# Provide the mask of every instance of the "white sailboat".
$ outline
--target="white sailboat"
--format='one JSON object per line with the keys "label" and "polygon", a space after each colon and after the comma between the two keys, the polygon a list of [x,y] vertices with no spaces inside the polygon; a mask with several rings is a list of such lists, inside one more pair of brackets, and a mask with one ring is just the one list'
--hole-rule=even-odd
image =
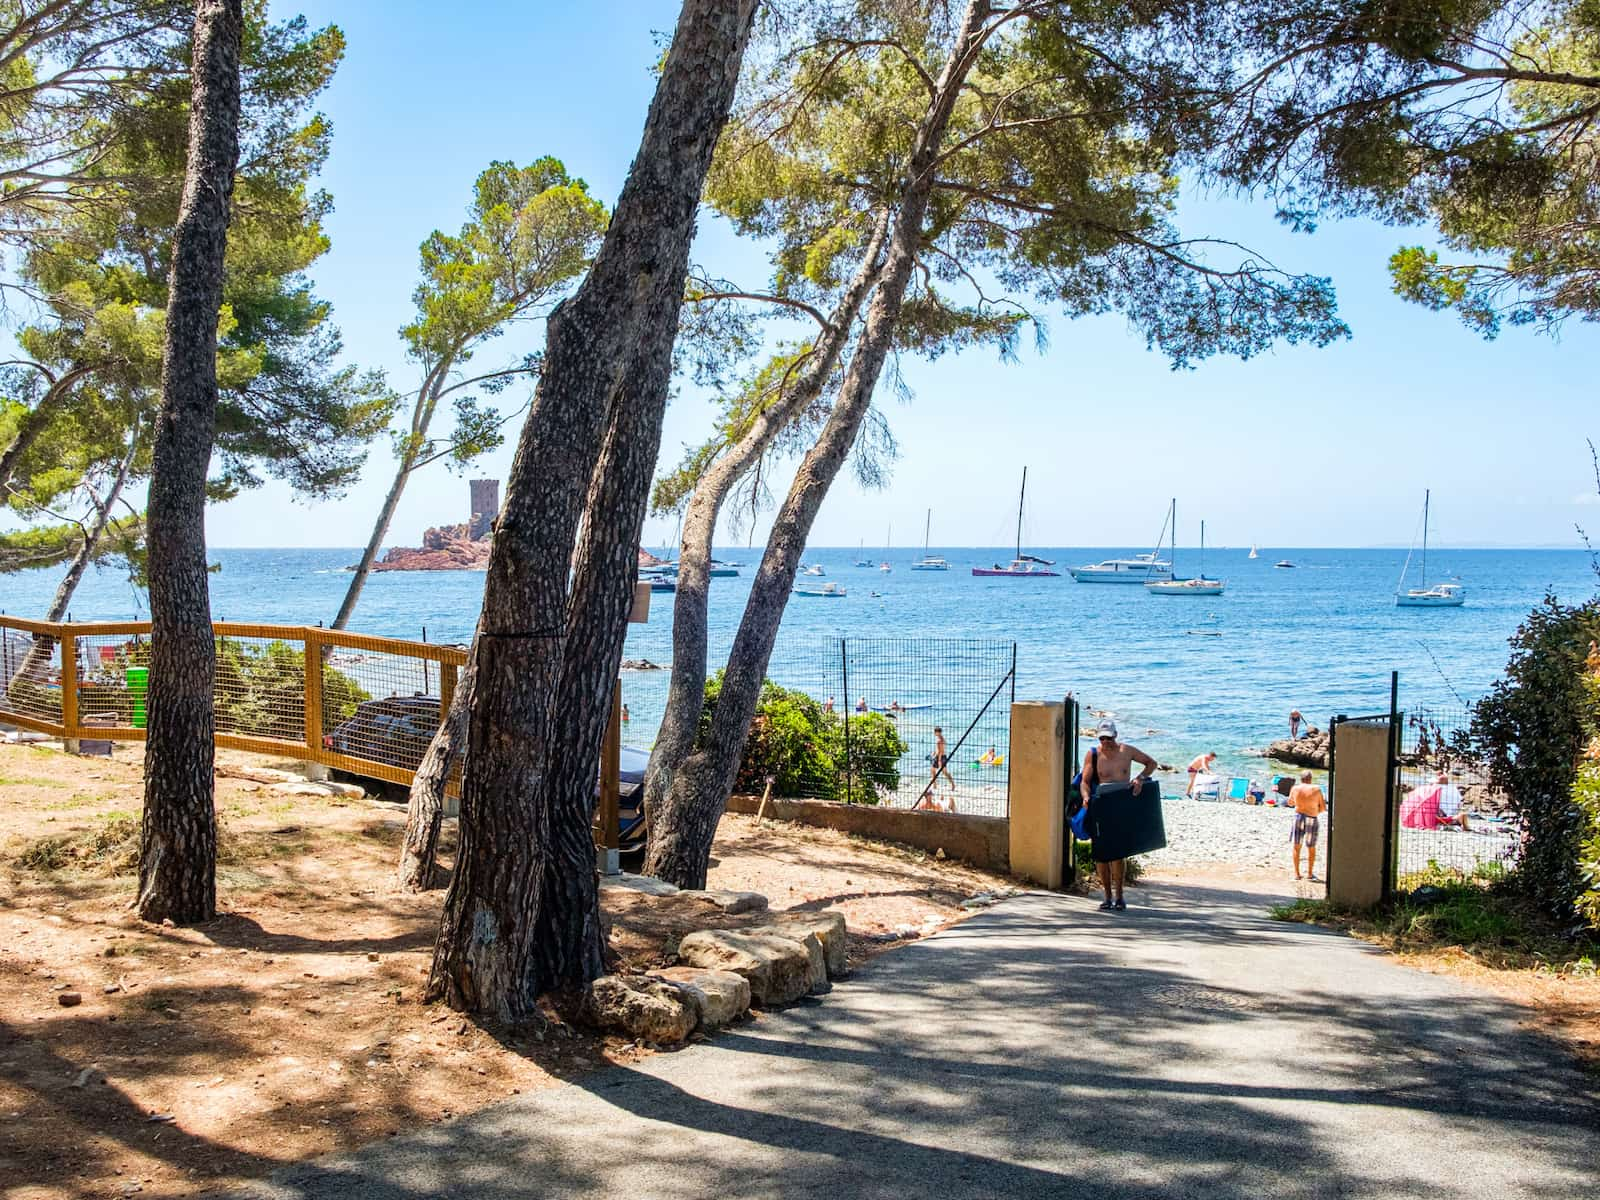
{"label": "white sailboat", "polygon": [[858,556],[852,565],[858,568],[870,568],[875,564],[864,555],[864,538],[858,544]]}
{"label": "white sailboat", "polygon": [[946,571],[950,568],[947,560],[940,556],[932,556],[929,552],[929,536],[931,529],[931,507],[927,513],[925,525],[925,535],[924,554],[922,558],[912,563],[910,569],[920,571]]}
{"label": "white sailboat", "polygon": [[1426,561],[1431,495],[1431,489],[1426,489],[1422,527],[1421,587],[1405,588],[1405,580],[1411,558],[1408,554],[1396,591],[1395,602],[1398,607],[1455,607],[1463,605],[1465,600],[1465,588],[1458,583],[1446,582],[1429,587],[1426,581]]}
{"label": "white sailboat", "polygon": [[892,543],[892,526],[890,526],[886,532],[885,555],[878,565],[879,571],[883,573],[890,573],[893,569],[892,565],[888,560],[888,553],[889,547]]}
{"label": "white sailboat", "polygon": [[1256,559],[1259,558],[1257,546],[1253,543],[1247,558]]}
{"label": "white sailboat", "polygon": [[[1144,586],[1151,594],[1166,595],[1215,596],[1224,594],[1224,581],[1207,579],[1204,572],[1204,523],[1202,520],[1200,544],[1200,572],[1198,576],[1186,579],[1150,580]],[[1172,562],[1176,563],[1175,539],[1176,517],[1176,503],[1174,498],[1171,510],[1172,537],[1170,555]]]}
{"label": "white sailboat", "polygon": [[977,577],[1035,578],[1044,577],[1059,577],[1059,573],[1053,570],[1054,562],[1036,556],[1023,554],[1021,550],[1021,537],[1026,488],[1027,468],[1024,466],[1019,500],[1015,557],[1007,567],[996,563],[992,568],[980,567],[971,567],[971,575]]}

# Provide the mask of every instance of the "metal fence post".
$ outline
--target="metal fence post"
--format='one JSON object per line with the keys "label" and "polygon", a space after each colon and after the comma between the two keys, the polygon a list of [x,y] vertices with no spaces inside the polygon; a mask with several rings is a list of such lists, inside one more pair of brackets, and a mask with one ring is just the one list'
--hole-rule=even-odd
{"label": "metal fence post", "polygon": [[853,795],[853,767],[851,749],[850,717],[853,706],[850,696],[848,677],[848,648],[847,639],[840,637],[840,652],[843,694],[845,758],[845,781],[844,800],[849,801]]}
{"label": "metal fence post", "polygon": [[1385,787],[1385,802],[1383,844],[1384,859],[1382,881],[1382,898],[1386,902],[1393,896],[1396,884],[1396,828],[1398,817],[1396,811],[1396,776],[1398,772],[1401,730],[1401,715],[1398,708],[1398,670],[1391,671],[1391,684],[1389,714],[1389,748]]}

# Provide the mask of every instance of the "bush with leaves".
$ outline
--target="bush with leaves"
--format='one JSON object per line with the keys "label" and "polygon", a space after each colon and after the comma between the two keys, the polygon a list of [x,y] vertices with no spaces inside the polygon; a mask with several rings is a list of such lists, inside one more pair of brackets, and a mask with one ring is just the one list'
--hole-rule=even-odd
{"label": "bush with leaves", "polygon": [[1600,638],[1600,599],[1569,607],[1548,593],[1511,638],[1512,654],[1503,677],[1473,711],[1472,736],[1488,764],[1492,783],[1506,793],[1525,830],[1521,861],[1512,878],[1522,892],[1563,921],[1582,913],[1593,923],[1600,914],[1596,860],[1600,855],[1600,780],[1589,783],[1594,768],[1584,762],[1600,726],[1600,686],[1590,662],[1590,649]]}
{"label": "bush with leaves", "polygon": [[[843,719],[803,692],[787,689],[767,680],[764,684],[736,780],[735,790],[746,794],[762,792],[771,777],[774,796],[809,797],[868,804],[877,804],[881,792],[893,792],[900,784],[899,760],[908,748],[891,721],[876,713],[857,716],[850,720],[848,743]],[[706,682],[700,728],[702,737],[708,732],[724,679],[721,670]]]}

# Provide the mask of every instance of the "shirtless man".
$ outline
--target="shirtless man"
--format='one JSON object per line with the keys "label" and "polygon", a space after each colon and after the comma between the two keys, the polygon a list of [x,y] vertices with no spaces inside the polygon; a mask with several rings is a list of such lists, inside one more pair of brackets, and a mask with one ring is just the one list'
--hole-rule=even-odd
{"label": "shirtless man", "polygon": [[1188,766],[1188,784],[1185,795],[1192,796],[1194,789],[1197,775],[1204,773],[1210,773],[1217,757],[1216,752],[1205,752],[1195,758]]}
{"label": "shirtless man", "polygon": [[1296,880],[1301,879],[1300,863],[1302,844],[1306,847],[1308,877],[1316,881],[1314,870],[1321,814],[1328,808],[1323,790],[1314,784],[1312,772],[1308,770],[1301,773],[1300,782],[1291,789],[1288,799],[1296,811],[1291,835],[1293,861]]}
{"label": "shirtless man", "polygon": [[[1083,761],[1080,786],[1083,800],[1086,805],[1102,784],[1129,782],[1133,762],[1143,765],[1143,771],[1131,779],[1132,793],[1138,796],[1144,781],[1150,778],[1158,765],[1154,759],[1135,747],[1118,742],[1117,726],[1110,718],[1100,720],[1097,729],[1098,746],[1090,749]],[[1126,860],[1095,863],[1104,896],[1100,910],[1126,911],[1123,889]]]}

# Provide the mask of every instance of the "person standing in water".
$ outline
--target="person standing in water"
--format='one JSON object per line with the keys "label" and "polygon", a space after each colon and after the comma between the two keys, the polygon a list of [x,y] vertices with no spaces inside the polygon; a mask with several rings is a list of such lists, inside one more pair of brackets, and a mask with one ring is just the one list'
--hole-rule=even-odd
{"label": "person standing in water", "polygon": [[1302,771],[1299,783],[1291,789],[1289,800],[1295,811],[1291,836],[1293,861],[1296,880],[1302,879],[1300,864],[1302,843],[1306,849],[1308,877],[1315,882],[1315,862],[1321,815],[1327,808],[1326,798],[1321,788],[1314,784],[1312,771]]}
{"label": "person standing in water", "polygon": [[[1144,768],[1140,774],[1131,778],[1131,791],[1136,797],[1158,766],[1154,759],[1135,747],[1119,742],[1117,727],[1110,718],[1100,720],[1096,731],[1099,744],[1089,750],[1082,765],[1080,786],[1083,802],[1088,805],[1094,798],[1103,784],[1130,782],[1132,764],[1138,761]],[[1104,895],[1100,910],[1123,912],[1127,907],[1123,896],[1126,862],[1120,859],[1108,862],[1095,862]]]}

